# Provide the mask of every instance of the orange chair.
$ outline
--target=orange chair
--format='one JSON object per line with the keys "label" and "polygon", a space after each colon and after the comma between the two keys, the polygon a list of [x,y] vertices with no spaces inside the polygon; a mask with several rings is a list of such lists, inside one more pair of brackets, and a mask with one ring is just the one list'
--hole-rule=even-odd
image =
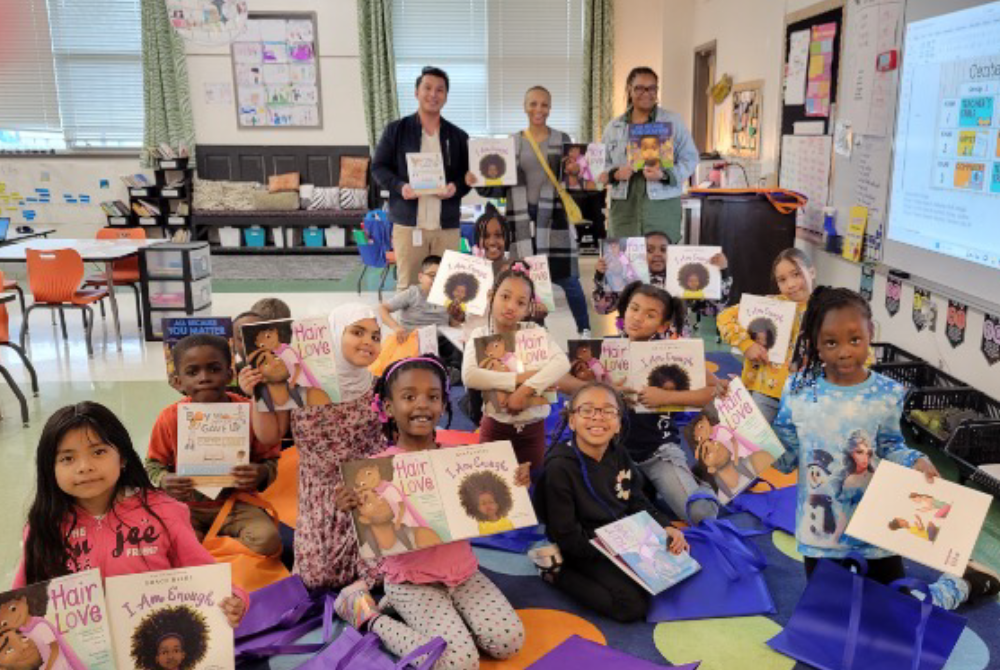
{"label": "orange chair", "polygon": [[17,280],[11,279],[4,279],[0,281],[0,291],[4,292],[15,291],[18,295],[18,299],[22,314],[25,312],[25,295],[23,290],[18,284]]}
{"label": "orange chair", "polygon": [[[80,288],[85,270],[83,261],[79,253],[72,249],[59,249],[48,251],[42,251],[27,249],[26,254],[29,287],[33,296],[34,302],[23,315],[20,337],[20,346],[24,348],[29,322],[30,313],[37,308],[61,310],[66,309],[80,309],[82,314],[86,335],[88,355],[93,356],[92,336],[93,322],[93,311],[90,305],[109,296],[108,288],[96,289],[88,289]],[[62,320],[63,338],[67,337],[65,320]]]}
{"label": "orange chair", "polygon": [[[38,392],[37,376],[34,368],[23,349],[9,340],[9,316],[5,304],[0,302],[0,346],[7,346],[16,352],[30,375],[33,393],[37,398]],[[25,397],[9,372],[4,366],[0,363],[0,373],[4,378],[17,398],[20,406],[23,425],[28,425],[28,406]],[[2,272],[0,272],[0,285],[4,285]]]}
{"label": "orange chair", "polygon": [[[115,287],[122,286],[127,286],[132,289],[135,295],[138,325],[141,331],[142,325],[142,315],[139,260],[138,255],[112,263],[112,277]],[[118,228],[108,227],[97,231],[96,239],[134,239],[143,240],[147,238],[145,228]],[[103,273],[87,278],[84,284],[84,288],[92,288],[107,287],[107,275]],[[102,318],[105,314],[103,300],[100,304]]]}

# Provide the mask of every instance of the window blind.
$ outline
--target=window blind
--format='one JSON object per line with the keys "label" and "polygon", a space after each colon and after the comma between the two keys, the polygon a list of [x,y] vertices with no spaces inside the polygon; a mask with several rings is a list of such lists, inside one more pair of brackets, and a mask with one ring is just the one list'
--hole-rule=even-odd
{"label": "window blind", "polygon": [[530,86],[543,85],[553,93],[553,110],[549,120],[550,126],[575,135],[579,126],[583,61],[583,0],[393,0],[393,34],[399,103],[401,114],[411,114],[418,108],[413,94],[415,80],[423,66],[432,65],[445,69],[451,81],[449,97],[442,114],[473,136],[502,136],[526,127],[527,120],[523,110],[523,95]]}
{"label": "window blind", "polygon": [[0,132],[59,132],[61,127],[55,74],[52,59],[49,24],[45,0],[8,0],[2,3],[2,21],[4,25],[0,44]]}

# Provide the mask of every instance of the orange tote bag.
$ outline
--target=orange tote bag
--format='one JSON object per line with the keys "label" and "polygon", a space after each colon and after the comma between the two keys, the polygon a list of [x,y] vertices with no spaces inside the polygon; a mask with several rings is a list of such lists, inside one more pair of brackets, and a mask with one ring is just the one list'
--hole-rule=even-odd
{"label": "orange tote bag", "polygon": [[242,493],[233,493],[225,502],[203,541],[203,545],[218,562],[231,564],[233,583],[247,592],[251,592],[285,578],[291,575],[280,560],[281,548],[273,556],[266,556],[252,551],[236,538],[218,535],[223,524],[233,509],[236,501],[257,506],[269,513],[277,528],[278,516],[276,511],[270,503],[253,495]]}

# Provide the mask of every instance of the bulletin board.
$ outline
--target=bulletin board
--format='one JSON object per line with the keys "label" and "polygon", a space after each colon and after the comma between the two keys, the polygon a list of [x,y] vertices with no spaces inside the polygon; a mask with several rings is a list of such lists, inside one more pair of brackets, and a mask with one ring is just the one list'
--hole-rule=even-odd
{"label": "bulletin board", "polygon": [[742,158],[759,159],[760,155],[763,94],[763,79],[734,85],[730,99],[732,107],[731,140],[731,148],[728,153]]}
{"label": "bulletin board", "polygon": [[242,129],[309,128],[322,129],[322,113],[316,14],[312,12],[254,12],[249,14],[246,29],[231,45],[233,75],[236,91],[237,126]]}
{"label": "bulletin board", "polygon": [[[793,52],[792,35],[832,24],[836,30],[829,52],[830,65],[828,74],[830,110],[837,104],[839,75],[841,67],[841,52],[844,29],[843,21],[844,11],[842,6],[834,6],[833,8],[798,20],[792,19],[785,27],[783,58],[783,64],[787,62],[788,53]],[[783,90],[782,98],[782,115],[781,132],[782,136],[795,134],[795,122],[820,122],[824,125],[822,134],[831,134],[830,114],[823,116],[813,116],[809,114],[806,104],[785,104],[786,97]],[[810,53],[810,62],[815,54]],[[810,67],[809,60],[805,66]],[[827,3],[837,5],[843,3]]]}

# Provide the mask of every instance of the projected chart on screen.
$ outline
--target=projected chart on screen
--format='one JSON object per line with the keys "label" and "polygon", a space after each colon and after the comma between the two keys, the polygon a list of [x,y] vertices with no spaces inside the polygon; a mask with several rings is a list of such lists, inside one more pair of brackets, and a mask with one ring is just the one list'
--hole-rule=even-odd
{"label": "projected chart on screen", "polygon": [[[1000,2],[909,24],[907,29],[900,90],[889,221],[887,260],[907,253],[891,246],[893,241],[990,268],[1000,268]],[[919,263],[911,255],[907,269],[924,271],[929,263]]]}

